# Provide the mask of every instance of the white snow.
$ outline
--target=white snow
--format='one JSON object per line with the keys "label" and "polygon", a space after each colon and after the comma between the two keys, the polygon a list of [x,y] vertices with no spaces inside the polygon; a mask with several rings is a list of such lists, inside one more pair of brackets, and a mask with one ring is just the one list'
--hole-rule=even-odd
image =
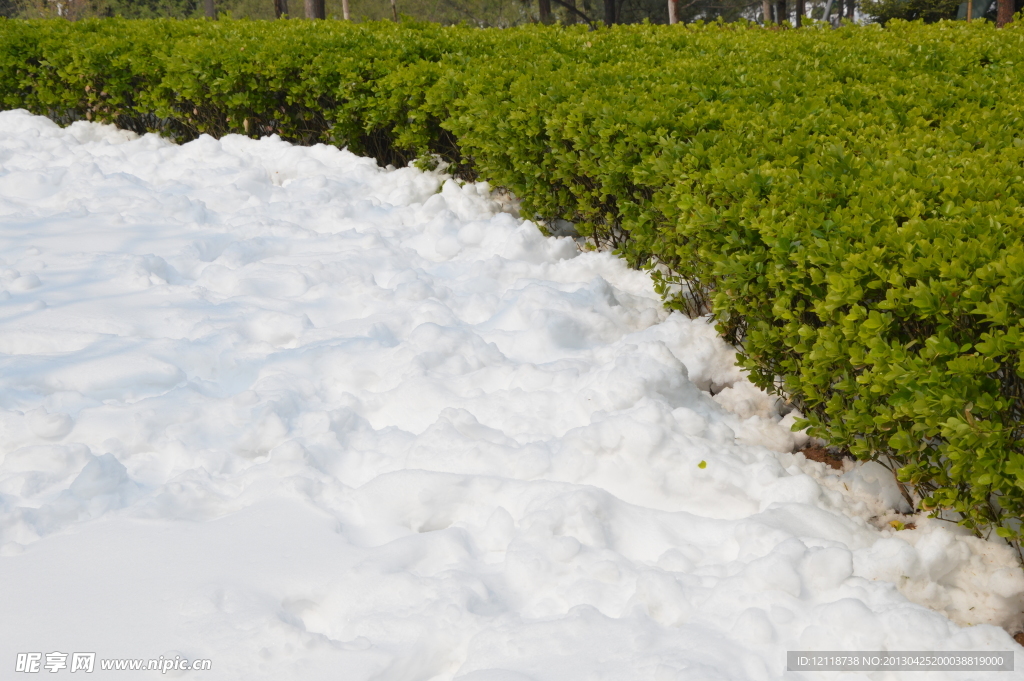
{"label": "white snow", "polygon": [[[1024,578],[1010,550],[940,521],[899,516],[903,503],[888,471],[875,463],[834,471],[791,452],[806,441],[775,401],[746,383],[708,322],[665,313],[646,276],[606,253],[580,252],[573,240],[544,238],[534,225],[500,211],[488,188],[409,168],[392,170],[331,147],[296,148],[277,139],[203,138],[182,146],[85,122],[63,129],[21,110],[0,115],[0,670],[20,652],[93,651],[100,658],[210,658],[213,670],[187,674],[208,679],[439,681],[710,680],[838,677],[835,673],[785,673],[786,650],[1012,650],[1024,603]],[[898,678],[897,674],[859,673],[841,678]],[[897,531],[886,523],[916,521],[918,529]],[[928,679],[967,678],[963,673],[928,673]],[[129,678],[97,670],[90,678]]]}

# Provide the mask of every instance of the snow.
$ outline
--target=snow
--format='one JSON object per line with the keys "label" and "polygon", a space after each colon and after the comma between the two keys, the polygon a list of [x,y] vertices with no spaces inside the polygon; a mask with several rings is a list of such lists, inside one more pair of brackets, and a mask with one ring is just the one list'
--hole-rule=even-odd
{"label": "snow", "polygon": [[[0,654],[4,666],[20,652],[95,651],[99,658],[210,658],[212,671],[187,673],[212,679],[435,681],[709,680],[838,677],[832,672],[786,673],[786,650],[1013,650],[1024,601],[1024,578],[1010,549],[937,520],[910,517],[888,471],[875,463],[832,470],[795,452],[808,438],[790,430],[795,414],[748,383],[708,322],[665,312],[647,277],[607,253],[582,252],[571,238],[544,238],[535,225],[503,211],[486,184],[460,184],[438,173],[385,168],[341,150],[232,136],[180,145],[82,121],[64,129],[22,110],[0,113]],[[848,673],[841,678],[899,678],[895,673]],[[127,678],[97,669],[92,678]],[[893,519],[917,524],[897,532]],[[968,677],[929,672],[928,679]]]}

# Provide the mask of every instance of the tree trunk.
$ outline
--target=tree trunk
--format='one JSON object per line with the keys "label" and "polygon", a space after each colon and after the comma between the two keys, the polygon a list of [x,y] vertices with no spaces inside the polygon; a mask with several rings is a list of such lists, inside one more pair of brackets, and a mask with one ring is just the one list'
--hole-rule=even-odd
{"label": "tree trunk", "polygon": [[997,27],[1001,27],[1011,22],[1013,17],[1013,0],[998,0],[997,19],[996,23]]}
{"label": "tree trunk", "polygon": [[548,24],[552,23],[550,0],[538,0],[539,19],[542,24]]}
{"label": "tree trunk", "polygon": [[204,0],[205,15],[207,18],[216,19],[217,15],[216,13],[215,0]]}
{"label": "tree trunk", "polygon": [[616,0],[604,0],[604,23],[609,26],[610,26],[616,23]]}
{"label": "tree trunk", "polygon": [[672,25],[678,23],[677,6],[677,0],[668,0],[668,12],[669,24]]}
{"label": "tree trunk", "polygon": [[288,4],[287,0],[274,0],[274,4],[275,18],[279,19],[283,16],[288,15]]}
{"label": "tree trunk", "polygon": [[806,10],[805,4],[805,0],[796,0],[795,7],[795,26],[799,28],[802,26],[802,19],[805,14]]}
{"label": "tree trunk", "polygon": [[772,23],[772,7],[771,0],[762,0],[763,25],[767,26]]}
{"label": "tree trunk", "polygon": [[350,17],[349,0],[342,0],[343,18],[344,20],[349,21]]}
{"label": "tree trunk", "polygon": [[305,14],[307,19],[325,19],[325,0],[305,0]]}
{"label": "tree trunk", "polygon": [[396,23],[400,22],[397,10],[396,0],[391,0],[391,5],[393,14],[393,18]]}
{"label": "tree trunk", "polygon": [[853,22],[855,17],[855,10],[856,0],[846,0],[846,17],[849,21]]}
{"label": "tree trunk", "polygon": [[777,0],[776,5],[776,22],[781,25],[784,21],[788,19],[788,15],[786,3],[786,0]]}

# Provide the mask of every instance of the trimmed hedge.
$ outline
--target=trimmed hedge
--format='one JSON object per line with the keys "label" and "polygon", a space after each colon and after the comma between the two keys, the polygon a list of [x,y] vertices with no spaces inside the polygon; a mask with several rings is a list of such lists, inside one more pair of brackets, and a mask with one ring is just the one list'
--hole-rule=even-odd
{"label": "trimmed hedge", "polygon": [[650,267],[668,304],[694,315],[712,311],[758,385],[784,394],[804,412],[810,431],[859,456],[889,462],[919,495],[920,506],[958,520],[981,534],[992,529],[1019,546],[1024,508],[1024,106],[1024,29],[1019,22],[998,31],[982,22],[777,31],[748,25],[622,26],[590,32],[582,28],[531,27],[503,30],[328,22],[106,22],[0,22],[0,95],[5,108],[22,107],[64,122],[84,117],[188,139],[200,133],[278,134],[289,140],[345,145],[392,163],[439,158],[520,196],[525,215],[570,220],[597,244],[615,246],[632,265]]}

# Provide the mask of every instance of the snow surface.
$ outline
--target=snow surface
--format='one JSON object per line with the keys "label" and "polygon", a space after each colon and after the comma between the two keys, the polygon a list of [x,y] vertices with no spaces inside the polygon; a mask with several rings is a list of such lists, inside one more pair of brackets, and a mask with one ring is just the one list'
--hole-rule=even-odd
{"label": "snow surface", "polygon": [[[534,225],[501,211],[485,184],[461,185],[436,173],[378,168],[373,161],[330,147],[297,148],[277,139],[203,138],[182,146],[85,122],[64,129],[20,110],[0,115],[0,665],[13,664],[16,652],[93,651],[101,658],[210,657],[214,670],[192,676],[213,679],[541,681],[835,678],[835,673],[785,673],[785,650],[1005,650],[1017,648],[1003,628],[1019,628],[1024,580],[1008,548],[971,537],[947,523],[917,517],[915,530],[891,529],[902,503],[888,472],[876,464],[835,471],[790,452],[805,442],[779,404],[747,383],[707,322],[664,312],[646,274],[630,270],[609,253],[580,252],[573,240],[544,238]],[[896,674],[860,674],[841,678],[898,678]],[[984,676],[928,673],[928,679]]]}

